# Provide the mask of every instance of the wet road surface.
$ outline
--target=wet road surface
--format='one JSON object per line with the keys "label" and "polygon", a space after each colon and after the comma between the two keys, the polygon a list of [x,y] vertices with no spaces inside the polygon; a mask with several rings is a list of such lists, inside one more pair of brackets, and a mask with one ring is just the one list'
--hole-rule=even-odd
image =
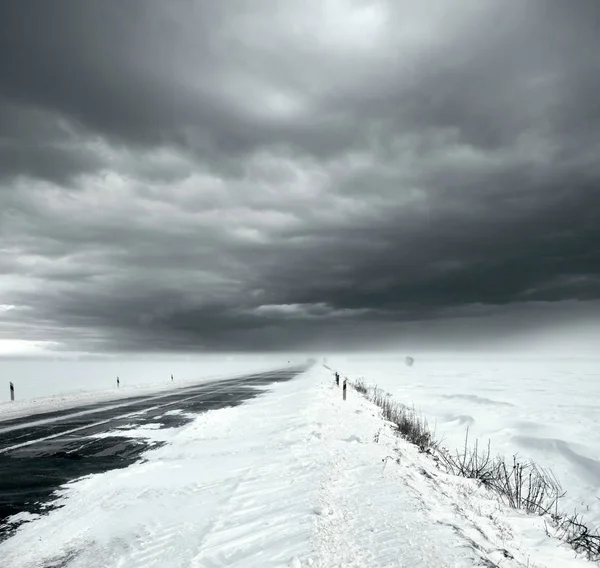
{"label": "wet road surface", "polygon": [[[125,438],[122,432],[150,424],[160,428],[179,427],[193,420],[195,415],[211,410],[236,406],[264,392],[260,387],[292,379],[307,369],[306,365],[243,376],[232,379],[210,382],[146,396],[122,399],[10,420],[0,422],[0,542],[11,535],[22,521],[8,523],[6,519],[18,513],[41,513],[52,508],[57,496],[55,492],[61,485],[86,475],[126,467],[143,458],[143,453],[159,445],[137,438]],[[117,431],[119,435],[105,436],[112,431]],[[101,439],[93,436],[100,433],[105,434]]]}

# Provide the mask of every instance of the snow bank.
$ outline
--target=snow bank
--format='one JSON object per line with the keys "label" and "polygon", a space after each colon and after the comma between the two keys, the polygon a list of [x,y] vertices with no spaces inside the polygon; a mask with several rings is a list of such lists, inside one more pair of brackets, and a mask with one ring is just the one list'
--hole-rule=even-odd
{"label": "snow bank", "polygon": [[509,462],[515,454],[552,470],[567,493],[561,504],[566,510],[579,510],[592,526],[600,526],[600,356],[582,356],[560,357],[555,355],[489,354],[424,354],[406,353],[416,358],[413,367],[405,365],[404,356],[367,355],[329,357],[330,364],[352,379],[363,377],[367,383],[377,385],[392,394],[397,401],[415,408],[426,416],[438,439],[442,439],[448,448],[463,448],[467,427],[471,441],[477,438],[485,445],[490,439],[492,452],[507,457]]}
{"label": "snow bank", "polygon": [[78,480],[62,489],[62,507],[21,526],[15,535],[0,545],[0,555],[10,568],[33,568],[41,565],[79,568],[95,566],[139,568],[163,567],[300,568],[419,566],[434,568],[479,566],[573,568],[588,566],[586,561],[574,559],[572,550],[545,535],[542,520],[508,510],[470,481],[443,475],[425,456],[386,429],[376,408],[351,390],[345,403],[328,370],[316,367],[293,381],[273,385],[268,393],[241,406],[206,413],[182,428],[169,430],[141,429],[134,434],[169,443],[146,454],[144,463]]}

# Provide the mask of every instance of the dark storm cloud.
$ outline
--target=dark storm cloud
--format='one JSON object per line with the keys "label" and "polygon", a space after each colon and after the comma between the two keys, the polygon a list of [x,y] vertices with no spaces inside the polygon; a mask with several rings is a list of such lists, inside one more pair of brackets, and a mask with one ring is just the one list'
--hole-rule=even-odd
{"label": "dark storm cloud", "polygon": [[482,318],[510,312],[513,323],[542,312],[534,306],[564,305],[563,318],[577,300],[595,310],[600,293],[600,164],[600,64],[599,3],[533,1],[509,7],[501,1],[449,3],[330,0],[326,2],[158,1],[103,2],[7,0],[0,5],[0,301],[0,338],[56,342],[61,348],[98,350],[305,347],[338,339],[343,346],[412,332],[405,324],[439,326],[444,318]]}
{"label": "dark storm cloud", "polygon": [[[250,96],[253,104],[270,104],[260,100],[264,93],[261,81],[272,87],[290,80],[301,69],[291,70],[288,63],[271,48],[267,54],[262,47],[247,45],[245,41],[256,41],[254,28],[236,33],[235,18],[247,16],[248,8],[243,2],[229,2],[220,7],[209,1],[172,3],[168,8],[163,2],[139,0],[117,5],[95,2],[83,4],[74,0],[61,0],[54,4],[10,1],[2,6],[0,70],[3,80],[2,94],[9,101],[54,111],[59,116],[113,139],[146,146],[172,144],[192,149],[199,158],[209,156],[213,167],[218,167],[223,159],[231,167],[230,158],[261,145],[293,144],[318,153],[335,151],[352,129],[332,122],[325,117],[314,117],[327,129],[318,128],[304,117],[296,123],[274,122],[248,111],[247,100]],[[266,1],[254,18],[263,18],[278,4]],[[282,79],[271,76],[278,67],[287,74]],[[303,88],[309,79],[305,77],[301,85],[282,88]],[[311,64],[299,55],[298,64]],[[38,158],[32,148],[32,163]]]}
{"label": "dark storm cloud", "polygon": [[[569,186],[570,179],[557,179],[543,187],[543,198],[530,203],[517,199],[514,206],[505,207],[495,195],[489,201],[474,194],[468,208],[450,215],[433,207],[425,222],[421,217],[416,225],[409,217],[394,225],[370,230],[366,228],[359,234],[364,243],[351,242],[350,247],[338,244],[328,257],[329,271],[325,265],[311,285],[299,280],[300,274],[291,274],[284,286],[296,300],[304,302],[325,301],[333,306],[385,308],[393,309],[417,304],[426,307],[478,303],[505,304],[516,301],[544,301],[574,298],[584,300],[598,298],[598,279],[600,272],[600,192],[585,185],[565,191]],[[385,245],[369,250],[369,239],[380,239]],[[521,179],[520,188],[527,187],[527,179]],[[462,201],[455,204],[460,208],[465,207]]]}
{"label": "dark storm cloud", "polygon": [[0,183],[8,183],[10,179],[23,173],[58,183],[68,183],[70,176],[98,168],[102,163],[101,158],[85,151],[80,145],[80,139],[76,132],[61,123],[53,113],[10,102],[0,96]]}
{"label": "dark storm cloud", "polygon": [[[145,91],[144,87],[152,86],[151,74],[141,65],[135,63],[136,53],[135,38],[146,12],[142,2],[132,2],[110,6],[106,3],[96,2],[85,4],[75,1],[61,0],[53,4],[34,1],[19,2],[9,1],[3,5],[1,31],[3,46],[0,64],[2,71],[4,96],[20,103],[53,110],[70,119],[79,120],[93,128],[114,129],[123,133],[137,131],[140,136],[156,127],[162,113],[153,112],[156,92],[151,88]],[[151,12],[153,3],[147,3]]]}

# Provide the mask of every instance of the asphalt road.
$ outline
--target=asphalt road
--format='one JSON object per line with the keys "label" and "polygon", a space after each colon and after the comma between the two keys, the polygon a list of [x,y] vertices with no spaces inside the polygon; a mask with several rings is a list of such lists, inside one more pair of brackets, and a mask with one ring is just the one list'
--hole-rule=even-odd
{"label": "asphalt road", "polygon": [[[55,491],[62,485],[83,476],[129,466],[142,458],[143,453],[158,445],[138,438],[127,438],[123,433],[148,424],[161,428],[179,427],[193,420],[195,415],[211,410],[239,405],[265,391],[258,387],[289,380],[307,369],[305,365],[180,388],[150,396],[123,399],[0,422],[0,541],[10,536],[22,521],[8,523],[6,519],[18,513],[41,513],[51,509],[56,499]],[[98,438],[93,435],[115,431],[119,435]],[[172,413],[175,409],[184,413]]]}

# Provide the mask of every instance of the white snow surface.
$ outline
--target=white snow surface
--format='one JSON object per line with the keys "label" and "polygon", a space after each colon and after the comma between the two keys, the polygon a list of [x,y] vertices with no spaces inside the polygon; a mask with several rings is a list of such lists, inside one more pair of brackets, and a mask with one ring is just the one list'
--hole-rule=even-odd
{"label": "white snow surface", "polygon": [[[215,380],[224,379],[251,373],[271,370],[306,360],[297,356],[273,355],[224,354],[182,358],[173,357],[161,359],[152,358],[91,360],[29,359],[0,359],[0,375],[6,380],[3,395],[0,399],[0,421],[35,414],[101,402],[140,396]],[[15,385],[16,401],[10,401],[9,381]],[[118,376],[120,380],[120,387],[115,383]]]}
{"label": "white snow surface", "polygon": [[[532,460],[547,469],[551,469],[567,493],[560,505],[567,512],[579,511],[592,528],[600,526],[600,355],[544,353],[406,353],[401,356],[385,354],[328,357],[329,364],[352,380],[363,377],[366,383],[376,385],[392,394],[395,400],[409,406],[413,406],[427,418],[438,439],[451,449],[464,447],[466,429],[469,428],[469,439],[484,445],[490,440],[492,453],[504,455],[510,463],[513,455]],[[412,367],[405,365],[405,355],[414,357],[415,361]]]}
{"label": "white snow surface", "polygon": [[441,474],[430,459],[393,434],[380,417],[379,410],[350,389],[345,402],[328,369],[318,366],[289,382],[274,385],[264,394],[238,407],[209,411],[179,429],[138,429],[135,435],[169,443],[146,453],[144,460],[127,468],[94,475],[70,483],[61,490],[61,507],[22,525],[14,536],[0,544],[0,557],[7,568],[62,567],[176,568],[360,567],[455,568],[475,566],[573,568],[589,566],[588,561],[577,559],[571,549],[545,534],[543,520],[507,509],[472,481]]}

